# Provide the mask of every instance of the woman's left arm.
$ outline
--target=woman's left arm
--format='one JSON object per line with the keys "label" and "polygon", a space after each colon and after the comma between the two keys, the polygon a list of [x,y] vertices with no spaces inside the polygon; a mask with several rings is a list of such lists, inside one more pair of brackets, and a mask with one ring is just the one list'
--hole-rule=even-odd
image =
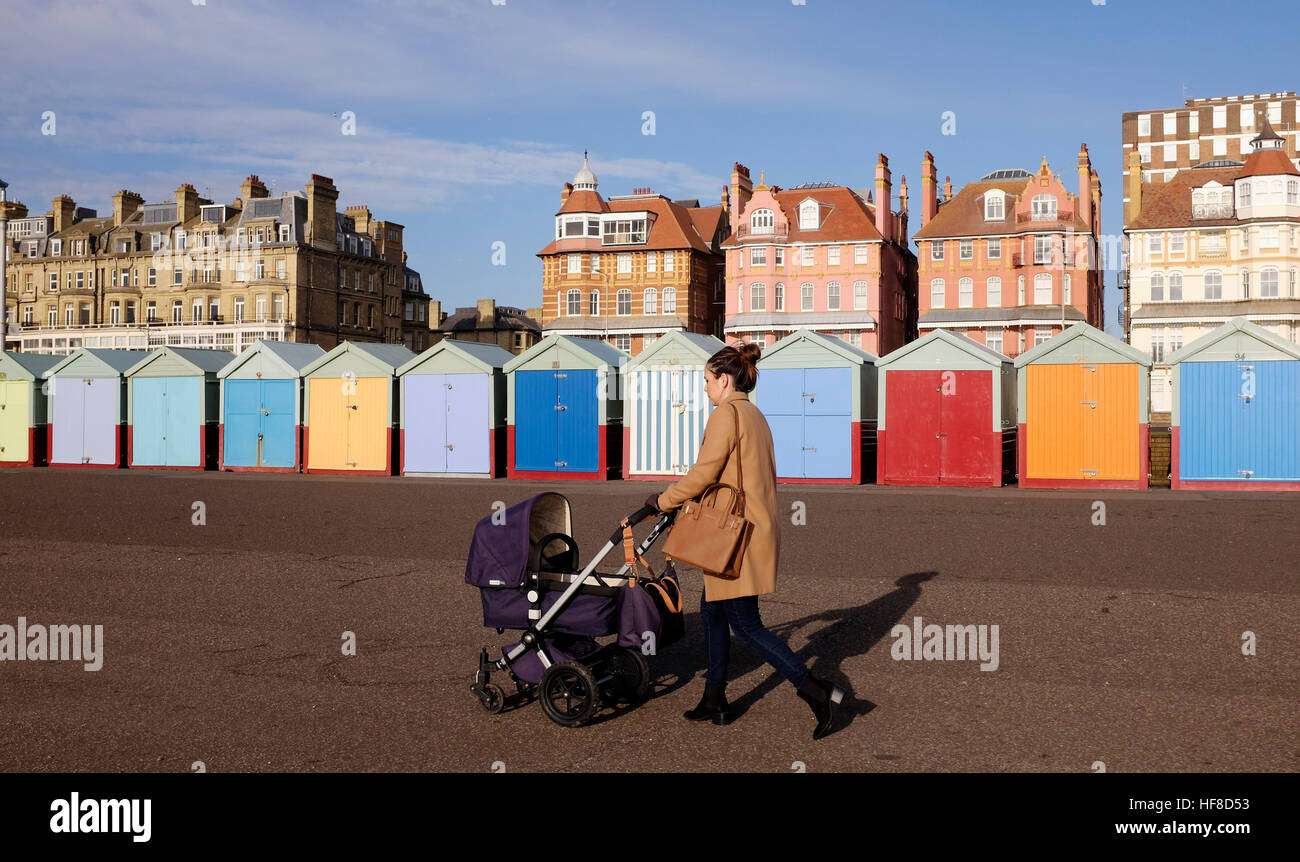
{"label": "woman's left arm", "polygon": [[685,476],[669,487],[658,499],[658,506],[662,512],[678,508],[684,502],[697,496],[720,477],[727,460],[737,441],[737,409],[714,410],[711,414],[696,462]]}

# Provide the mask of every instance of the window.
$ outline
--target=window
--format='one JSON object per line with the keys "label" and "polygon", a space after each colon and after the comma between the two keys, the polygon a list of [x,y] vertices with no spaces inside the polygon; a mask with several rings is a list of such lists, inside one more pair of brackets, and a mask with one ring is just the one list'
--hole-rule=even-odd
{"label": "window", "polygon": [[582,271],[582,254],[567,254],[567,272],[570,274],[580,274]]}
{"label": "window", "polygon": [[[632,255],[629,253],[619,253],[617,260],[617,272],[621,274],[629,274],[632,270]],[[670,269],[668,266],[666,270]]]}
{"label": "window", "polygon": [[265,276],[265,264],[263,260],[259,259],[255,261],[255,270],[254,277],[257,279],[263,279]]}
{"label": "window", "polygon": [[109,314],[109,323],[112,325],[118,325],[120,321],[120,306],[119,302],[115,301],[110,303]]}
{"label": "window", "polygon": [[136,321],[136,304],[133,300],[126,303],[126,318],[125,322],[128,324],[134,324]]}
{"label": "window", "polygon": [[628,289],[620,289],[616,295],[616,315],[631,315],[631,291]]}
{"label": "window", "polygon": [[836,311],[840,310],[840,283],[836,282],[831,282],[827,284],[827,310]]}
{"label": "window", "polygon": [[745,301],[745,288],[743,284],[737,288],[737,313],[744,313]]}
{"label": "window", "polygon": [[408,300],[405,304],[405,320],[410,321],[414,320],[414,302]]}
{"label": "window", "polygon": [[1169,274],[1168,285],[1169,290],[1168,297],[1170,301],[1182,301],[1182,274],[1177,272]]}
{"label": "window", "polygon": [[[277,294],[274,298],[273,303],[273,310],[274,318],[278,321],[282,321],[285,319],[284,306],[285,296]],[[420,320],[423,321],[424,317],[424,307],[420,306]]]}
{"label": "window", "polygon": [[173,284],[178,285],[182,283],[183,279],[183,270],[180,268],[175,268],[173,274]]}
{"label": "window", "polygon": [[1000,277],[994,277],[989,277],[986,281],[986,305],[989,307],[1001,307],[1001,282]]}
{"label": "window", "polygon": [[1204,291],[1206,300],[1217,300],[1222,298],[1222,274],[1217,271],[1210,271],[1205,273],[1204,278]]}
{"label": "window", "polygon": [[50,306],[48,310],[48,325],[53,328],[57,323],[57,306]]}
{"label": "window", "polygon": [[959,307],[968,308],[973,306],[973,279],[969,278],[963,278],[959,280]]}
{"label": "window", "polygon": [[599,290],[594,289],[589,292],[588,302],[589,314],[595,316],[600,314],[600,294]]}
{"label": "window", "polygon": [[1260,283],[1260,290],[1259,294],[1261,298],[1277,298],[1279,282],[1278,271],[1276,268],[1268,267],[1261,270]]}
{"label": "window", "polygon": [[828,266],[836,266],[840,265],[840,255],[841,251],[839,245],[832,245],[827,249],[828,259]]}
{"label": "window", "polygon": [[160,249],[162,245],[162,235],[159,233],[152,233],[150,239],[150,248],[152,252]]}
{"label": "window", "polygon": [[774,262],[776,266],[781,267],[784,265],[784,247],[776,247],[774,251]]}
{"label": "window", "polygon": [[942,241],[933,241],[930,243],[931,251],[931,257],[932,261],[944,261],[944,249]]}
{"label": "window", "polygon": [[765,285],[760,282],[751,284],[750,289],[750,311],[766,311],[766,306]]}
{"label": "window", "polygon": [[816,230],[819,226],[819,205],[814,201],[807,201],[801,205],[799,210],[800,230]]}
{"label": "window", "polygon": [[1164,277],[1162,273],[1156,272],[1151,274],[1150,279],[1150,285],[1151,301],[1155,302],[1164,300]]}
{"label": "window", "polygon": [[[1298,298],[1297,289],[1298,285],[1297,280],[1298,274],[1297,269],[1294,268],[1290,270],[1289,289],[1289,296],[1292,298]],[[1295,328],[1293,323],[1293,333]]]}
{"label": "window", "polygon": [[931,308],[944,308],[945,283],[944,279],[940,278],[936,278],[931,281]]}
{"label": "window", "polygon": [[174,300],[172,304],[172,315],[171,319],[173,323],[181,323],[183,319],[182,314],[183,314],[182,301],[180,300]]}
{"label": "window", "polygon": [[1065,273],[1063,279],[1063,295],[1062,302],[1068,304],[1072,302],[1071,287],[1071,274]]}
{"label": "window", "polygon": [[209,321],[219,321],[221,317],[220,312],[220,303],[218,298],[209,298]]}
{"label": "window", "polygon": [[1213,124],[1214,128],[1219,129],[1226,128],[1226,121],[1227,105],[1213,107]]}
{"label": "window", "polygon": [[1254,128],[1254,122],[1253,105],[1245,104],[1239,105],[1240,115],[1240,125],[1243,130]]}
{"label": "window", "polygon": [[372,293],[375,291],[374,280],[374,273],[367,273],[367,291]]}
{"label": "window", "polygon": [[854,290],[854,310],[866,310],[867,306],[867,281],[855,281],[853,286]]}
{"label": "window", "polygon": [[359,291],[360,289],[360,279],[361,271],[358,269],[353,272],[353,289]]}
{"label": "window", "polygon": [[1147,250],[1150,255],[1158,255],[1162,253],[1162,239],[1160,235],[1156,234],[1149,234],[1147,240]]}
{"label": "window", "polygon": [[664,252],[664,272],[673,272],[675,264],[675,253],[671,252]]}
{"label": "window", "polygon": [[148,269],[147,278],[147,286],[156,286],[157,283],[156,278],[156,269],[152,267]]}
{"label": "window", "polygon": [[52,256],[60,256],[62,247],[62,239],[52,239],[50,246]]}
{"label": "window", "polygon": [[276,278],[282,280],[286,278],[287,272],[287,263],[284,257],[276,260],[275,264],[276,272]]}
{"label": "window", "polygon": [[279,225],[278,229],[279,231],[279,242],[286,243],[290,241],[290,226],[286,224],[287,225]]}
{"label": "window", "polygon": [[868,251],[869,247],[865,244],[856,244],[854,251],[854,261],[855,265],[862,265],[868,263]]}
{"label": "window", "polygon": [[[657,272],[658,266],[658,252],[651,252],[646,255],[646,271],[649,273]],[[598,271],[597,260],[593,256],[593,271]]]}
{"label": "window", "polygon": [[658,294],[656,288],[649,288],[644,290],[643,295],[643,314],[648,315],[653,315],[658,313]]}
{"label": "window", "polygon": [[1286,204],[1293,205],[1300,203],[1300,181],[1292,180],[1287,180]]}
{"label": "window", "polygon": [[771,234],[774,230],[774,219],[773,212],[768,209],[760,209],[755,211],[751,217],[751,232],[757,234]]}
{"label": "window", "polygon": [[1251,182],[1247,181],[1239,184],[1238,189],[1238,196],[1239,205],[1243,207],[1250,206],[1251,204],[1252,187]]}
{"label": "window", "polygon": [[1150,114],[1140,114],[1138,117],[1138,134],[1142,136],[1146,136],[1150,135]]}
{"label": "window", "polygon": [[814,288],[812,283],[805,282],[800,286],[801,296],[801,311],[812,311],[814,307]]}
{"label": "window", "polygon": [[973,240],[959,240],[959,260],[969,260],[973,259]]}
{"label": "window", "polygon": [[1171,254],[1181,254],[1185,253],[1185,233],[1181,232],[1175,232],[1170,234],[1170,241],[1169,250]]}
{"label": "window", "polygon": [[589,217],[587,220],[587,237],[601,237],[601,225],[599,217]]}
{"label": "window", "polygon": [[357,236],[350,236],[347,238],[348,242],[348,252],[351,254],[357,254]]}
{"label": "window", "polygon": [[266,320],[266,296],[260,295],[255,298],[255,308],[256,320],[260,322]]}
{"label": "window", "polygon": [[613,343],[615,347],[625,352],[630,352],[631,339],[631,335],[617,335],[613,337]]}
{"label": "window", "polygon": [[1053,195],[1041,194],[1033,197],[1031,201],[1031,217],[1033,221],[1054,220],[1057,216],[1057,200]]}
{"label": "window", "polygon": [[347,303],[340,300],[339,307],[339,325],[346,325],[347,317]]}
{"label": "window", "polygon": [[193,301],[192,306],[192,322],[197,323],[202,321],[203,309],[203,298],[198,298]]}
{"label": "window", "polygon": [[567,316],[581,316],[581,302],[582,294],[581,290],[575,289],[570,289],[567,293]]}
{"label": "window", "polygon": [[988,330],[986,333],[986,346],[995,351],[1001,353],[1003,344],[1003,336],[1001,330]]}
{"label": "window", "polygon": [[65,325],[70,327],[74,325],[75,321],[75,317],[74,306],[70,303],[65,305]]}
{"label": "window", "polygon": [[1249,271],[1245,269],[1242,269],[1240,274],[1242,299],[1250,299],[1250,286]]}
{"label": "window", "polygon": [[58,283],[58,278],[57,273],[49,273],[49,281],[48,292],[53,293],[57,292]]}
{"label": "window", "polygon": [[811,266],[815,264],[815,249],[810,246],[802,246],[801,263],[804,266]]}
{"label": "window", "polygon": [[1166,137],[1176,134],[1176,128],[1177,114],[1172,112],[1163,114],[1163,132]]}
{"label": "window", "polygon": [[1259,233],[1259,248],[1279,248],[1279,231],[1277,227],[1261,227]]}
{"label": "window", "polygon": [[212,269],[209,267],[205,267],[203,271],[203,283],[211,283],[212,279]]}
{"label": "window", "polygon": [[1218,232],[1206,233],[1201,236],[1199,240],[1199,248],[1202,253],[1223,253],[1226,249],[1226,242],[1224,232],[1220,231]]}
{"label": "window", "polygon": [[590,258],[591,264],[591,273],[600,273],[600,255],[593,253]]}
{"label": "window", "polygon": [[1052,291],[1053,283],[1051,274],[1041,273],[1034,277],[1034,304],[1039,305],[1052,304]]}
{"label": "window", "polygon": [[644,243],[646,239],[646,221],[643,217],[639,219],[612,219],[603,223],[603,229],[602,244],[608,245],[615,244]]}
{"label": "window", "polygon": [[1005,199],[1003,193],[995,190],[986,194],[985,199],[985,221],[1002,221],[1005,217]]}
{"label": "window", "polygon": [[[784,302],[784,298],[785,288],[783,283],[776,283],[774,290],[774,311],[781,312],[785,311]],[[1293,272],[1293,278],[1295,273]]]}
{"label": "window", "polygon": [[80,290],[84,288],[84,272],[79,271],[75,273],[76,288]]}
{"label": "window", "polygon": [[759,266],[766,265],[766,247],[754,247],[750,249],[750,260],[749,262],[751,266]]}
{"label": "window", "polygon": [[[361,325],[361,310],[362,306],[360,302],[358,302],[353,306],[354,312],[353,325],[359,328]],[[237,303],[237,323],[239,319],[240,310]]]}
{"label": "window", "polygon": [[151,301],[146,304],[146,318],[147,322],[157,322],[157,311],[156,302]]}
{"label": "window", "polygon": [[1036,328],[1034,334],[1034,346],[1037,346],[1049,340],[1051,336],[1050,328]]}
{"label": "window", "polygon": [[677,313],[676,294],[676,289],[672,287],[668,287],[663,289],[663,313],[667,315],[673,315]]}
{"label": "window", "polygon": [[1039,236],[1034,236],[1034,264],[1041,265],[1051,265],[1052,261],[1053,242],[1051,237]]}
{"label": "window", "polygon": [[1164,338],[1162,328],[1153,328],[1151,334],[1151,353],[1152,361],[1156,363],[1163,363],[1164,359]]}

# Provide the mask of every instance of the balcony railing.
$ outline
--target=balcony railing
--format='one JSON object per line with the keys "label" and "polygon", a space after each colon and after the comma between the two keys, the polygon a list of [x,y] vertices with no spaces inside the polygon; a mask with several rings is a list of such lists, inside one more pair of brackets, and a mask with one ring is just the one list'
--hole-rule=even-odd
{"label": "balcony railing", "polygon": [[1050,212],[1018,213],[1016,219],[1017,224],[1034,223],[1038,223],[1067,222],[1071,220],[1071,214],[1061,211]]}
{"label": "balcony railing", "polygon": [[1192,217],[1195,219],[1222,219],[1233,218],[1234,214],[1234,209],[1231,203],[1217,203],[1213,204],[1194,204],[1192,210]]}
{"label": "balcony railing", "polygon": [[775,244],[786,243],[788,236],[786,232],[776,232],[775,228],[761,228],[756,230],[747,224],[743,223],[737,227],[737,237],[744,241],[767,241]]}

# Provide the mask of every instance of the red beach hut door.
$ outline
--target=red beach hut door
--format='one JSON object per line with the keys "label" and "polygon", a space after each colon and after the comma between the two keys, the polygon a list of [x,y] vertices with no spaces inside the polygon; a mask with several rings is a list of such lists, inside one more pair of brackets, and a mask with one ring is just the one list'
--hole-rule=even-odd
{"label": "red beach hut door", "polygon": [[987,478],[993,473],[994,467],[985,463],[989,449],[986,437],[991,422],[992,408],[991,375],[985,371],[939,371],[940,416],[939,423],[941,454],[939,483],[966,483]]}
{"label": "red beach hut door", "polygon": [[903,482],[935,483],[939,480],[942,454],[940,433],[941,409],[938,372],[926,370],[901,370],[889,372],[886,394],[886,407],[888,443],[885,468],[890,479]]}

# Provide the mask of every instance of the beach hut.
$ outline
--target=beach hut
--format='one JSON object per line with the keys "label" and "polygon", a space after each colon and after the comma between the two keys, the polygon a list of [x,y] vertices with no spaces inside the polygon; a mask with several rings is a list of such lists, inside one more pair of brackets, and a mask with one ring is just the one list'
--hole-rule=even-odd
{"label": "beach hut", "polygon": [[392,475],[399,392],[395,377],[397,369],[415,357],[413,352],[401,345],[345,341],[305,367],[301,373],[306,380],[306,422],[303,433],[304,472],[370,475]]}
{"label": "beach hut", "polygon": [[758,362],[759,374],[754,396],[772,431],[778,482],[857,484],[874,480],[876,457],[877,382],[875,362],[877,357],[840,339],[810,330],[798,330],[766,348]]}
{"label": "beach hut", "polygon": [[300,464],[303,393],[301,370],[326,352],[318,345],[265,340],[258,340],[217,372],[220,385],[219,467],[224,470],[237,471],[296,472]]}
{"label": "beach hut", "polygon": [[1000,486],[1015,476],[1016,378],[1012,359],[960,333],[937,328],[878,360],[878,483],[883,484],[914,485]]}
{"label": "beach hut", "polygon": [[1018,482],[1021,487],[1067,488],[1080,487],[1139,489],[1148,486],[1149,384],[1151,357],[1081,321],[1017,357]]}
{"label": "beach hut", "polygon": [[128,408],[127,444],[128,466],[133,468],[203,470],[216,466],[220,394],[217,373],[232,359],[230,351],[166,346],[153,351],[127,370]]}
{"label": "beach hut", "polygon": [[399,474],[406,476],[475,476],[489,478],[504,475],[506,439],[505,427],[507,392],[504,368],[515,355],[494,344],[444,339],[397,368],[400,392]]}
{"label": "beach hut", "polygon": [[694,463],[708,417],[713,408],[705,394],[703,372],[707,360],[726,345],[718,339],[706,334],[672,330],[658,339],[627,363],[625,370],[625,422],[623,428],[623,474],[625,478],[660,480],[685,474]]}
{"label": "beach hut", "polygon": [[1300,491],[1300,347],[1238,316],[1169,355],[1172,377],[1172,485],[1173,489]]}
{"label": "beach hut", "polygon": [[62,357],[28,353],[0,352],[0,466],[33,466],[45,463],[47,455],[48,388],[43,379],[43,374],[56,364]]}
{"label": "beach hut", "polygon": [[81,348],[61,359],[45,373],[50,399],[48,436],[50,467],[117,468],[125,465],[127,449],[127,371],[150,354],[144,350]]}
{"label": "beach hut", "polygon": [[622,465],[622,370],[630,356],[603,341],[551,334],[506,365],[508,400],[507,453],[508,477],[515,478],[549,479],[553,478],[599,480],[617,478]]}

